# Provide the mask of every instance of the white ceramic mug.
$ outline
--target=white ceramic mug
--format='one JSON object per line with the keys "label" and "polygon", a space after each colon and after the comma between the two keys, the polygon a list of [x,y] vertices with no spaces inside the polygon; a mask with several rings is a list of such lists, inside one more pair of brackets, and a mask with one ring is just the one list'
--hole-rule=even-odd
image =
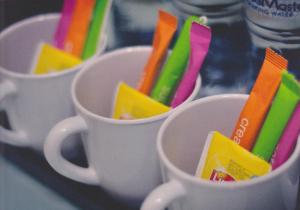
{"label": "white ceramic mug", "polygon": [[[74,117],[66,119],[55,126],[50,132],[46,140],[44,148],[45,157],[51,166],[59,173],[74,180],[85,183],[99,185],[117,198],[129,203],[141,203],[147,194],[161,182],[161,178],[159,166],[155,148],[155,144],[156,135],[161,124],[172,111],[148,118],[144,119],[130,120],[118,120],[110,118],[115,90],[119,82],[123,81],[133,87],[137,85],[147,59],[151,52],[151,47],[131,47],[116,50],[101,56],[94,61],[88,64],[75,78],[72,84],[72,99],[77,111],[78,115]],[[60,153],[61,145],[65,138],[74,133],[79,132],[83,134],[90,167],[84,168],[74,165],[63,158]],[[186,103],[194,99],[200,88],[200,76],[191,95],[184,103]]]}
{"label": "white ceramic mug", "polygon": [[217,183],[194,177],[200,156],[209,132],[216,130],[230,137],[248,95],[228,94],[207,97],[195,101],[176,111],[164,122],[159,131],[157,141],[157,148],[161,166],[164,184],[158,187],[147,197],[142,206],[141,210],[162,210],[169,206],[168,210],[216,210],[220,209],[225,210],[295,210],[297,199],[297,194],[299,183],[299,167],[300,145],[298,142],[294,152],[287,162],[276,170],[264,176],[247,181]]}
{"label": "white ceramic mug", "polygon": [[[4,109],[7,113],[12,130],[8,130],[0,126],[0,141],[14,145],[29,147],[37,150],[42,151],[45,138],[52,126],[64,118],[74,115],[75,112],[72,105],[70,91],[71,82],[74,77],[76,72],[81,69],[84,63],[62,72],[44,75],[34,75],[29,73],[36,50],[40,42],[45,42],[52,43],[52,39],[59,19],[59,14],[46,14],[32,17],[16,23],[4,30],[0,35],[0,109]],[[106,42],[104,37],[99,45],[98,51],[94,57],[104,51]]]}

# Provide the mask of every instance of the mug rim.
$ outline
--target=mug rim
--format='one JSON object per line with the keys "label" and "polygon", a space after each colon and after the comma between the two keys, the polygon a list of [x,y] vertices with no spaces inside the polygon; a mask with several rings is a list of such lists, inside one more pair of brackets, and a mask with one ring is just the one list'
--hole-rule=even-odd
{"label": "mug rim", "polygon": [[174,178],[175,180],[187,182],[194,184],[198,186],[200,185],[211,188],[220,189],[237,189],[249,186],[260,184],[273,179],[279,176],[290,168],[292,164],[297,161],[300,148],[300,134],[298,137],[297,143],[294,151],[287,161],[275,170],[265,175],[250,180],[246,180],[235,182],[227,182],[217,183],[207,180],[193,176],[187,173],[180,169],[171,162],[165,153],[162,144],[165,131],[175,118],[182,114],[186,111],[200,104],[208,102],[217,101],[223,98],[232,98],[245,99],[250,95],[246,94],[217,94],[219,95],[208,96],[191,102],[183,107],[181,107],[170,115],[163,123],[160,128],[158,132],[157,139],[157,149],[159,158],[164,166],[174,174],[175,174],[180,178]]}
{"label": "mug rim", "polygon": [[[66,69],[66,71],[57,72],[49,74],[43,74],[39,75],[31,74],[18,73],[11,70],[7,69],[0,65],[0,71],[2,71],[4,75],[5,74],[16,78],[31,79],[38,79],[53,78],[58,77],[76,72],[78,69],[82,68],[85,64],[89,62],[97,56],[105,51],[107,40],[105,33],[102,33],[102,36],[100,40],[99,48],[95,54],[90,58],[86,60],[82,60],[82,63],[71,68]],[[30,25],[31,23],[43,21],[48,20],[46,21],[59,19],[60,15],[60,13],[45,13],[47,14],[42,14],[34,15],[30,17],[20,20],[7,27],[0,32],[0,39],[1,41],[4,37],[9,36],[9,34],[22,27]]]}
{"label": "mug rim", "polygon": [[[192,93],[190,95],[184,102],[174,109],[171,109],[170,111],[151,117],[140,119],[127,120],[123,120],[115,119],[98,115],[89,110],[82,105],[79,101],[76,94],[76,88],[78,82],[86,72],[90,71],[92,66],[99,63],[104,60],[110,59],[118,55],[127,54],[125,53],[136,51],[150,51],[152,48],[152,46],[144,45],[136,46],[125,47],[119,48],[103,54],[92,61],[86,64],[75,76],[72,82],[71,91],[72,100],[76,108],[80,109],[80,112],[94,119],[103,121],[107,123],[113,124],[126,125],[133,125],[150,123],[156,121],[158,121],[165,118],[178,108],[190,102],[197,97],[196,96],[201,88],[201,77],[202,76],[198,75],[196,83]],[[141,71],[142,74],[142,68]]]}

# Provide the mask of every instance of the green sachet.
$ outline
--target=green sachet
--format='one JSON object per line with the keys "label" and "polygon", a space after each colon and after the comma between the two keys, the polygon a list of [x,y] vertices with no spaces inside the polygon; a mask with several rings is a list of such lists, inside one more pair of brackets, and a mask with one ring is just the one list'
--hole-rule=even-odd
{"label": "green sachet", "polygon": [[267,161],[269,161],[274,151],[282,133],[298,102],[300,98],[300,86],[298,82],[292,74],[289,74],[286,70],[282,74],[282,81],[264,123],[260,131],[252,152],[254,154],[258,156]]}
{"label": "green sachet", "polygon": [[108,13],[109,7],[110,9],[111,0],[97,0],[96,3],[93,13],[92,19],[89,27],[89,31],[87,37],[82,55],[82,59],[85,60],[89,58],[95,54],[98,46],[98,43],[100,34],[104,27],[104,22]]}
{"label": "green sachet", "polygon": [[202,23],[205,22],[205,18],[198,17],[194,16],[189,16],[186,20],[177,39],[174,47],[171,54],[167,60],[161,71],[160,75],[152,91],[150,96],[155,100],[160,102],[168,106],[170,102],[178,84],[184,72],[187,65],[188,60],[190,51],[190,31],[192,22]]}

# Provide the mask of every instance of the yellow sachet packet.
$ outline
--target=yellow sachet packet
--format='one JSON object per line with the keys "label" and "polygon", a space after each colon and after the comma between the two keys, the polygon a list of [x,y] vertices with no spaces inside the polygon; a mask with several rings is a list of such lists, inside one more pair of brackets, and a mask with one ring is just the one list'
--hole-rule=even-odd
{"label": "yellow sachet packet", "polygon": [[196,173],[197,177],[213,181],[215,182],[232,181],[248,180],[253,178],[267,174],[271,171],[271,165],[265,161],[254,155],[230,139],[218,132],[214,131],[209,134],[204,148],[201,157]]}
{"label": "yellow sachet packet", "polygon": [[170,110],[170,107],[164,105],[152,99],[144,94],[122,82],[120,82],[117,89],[115,97],[113,115],[113,119],[127,119],[125,120],[134,119],[139,119],[146,118],[161,114],[166,112]]}
{"label": "yellow sachet packet", "polygon": [[72,55],[54,47],[46,43],[41,43],[38,50],[35,61],[34,60],[32,71],[30,71],[34,74],[46,74],[55,72],[59,72],[73,67],[76,65],[80,64],[82,61],[78,58]]}

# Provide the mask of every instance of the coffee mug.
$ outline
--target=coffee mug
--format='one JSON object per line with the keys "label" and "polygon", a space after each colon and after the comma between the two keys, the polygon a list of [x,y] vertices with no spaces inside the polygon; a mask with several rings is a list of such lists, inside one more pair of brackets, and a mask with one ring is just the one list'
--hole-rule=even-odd
{"label": "coffee mug", "polygon": [[[12,131],[0,126],[0,141],[10,144],[20,146],[29,147],[39,151],[42,151],[45,138],[51,128],[58,122],[66,117],[73,116],[75,112],[71,102],[70,90],[71,82],[74,77],[76,72],[81,69],[85,62],[65,71],[57,73],[41,75],[34,75],[29,73],[36,50],[40,42],[46,42],[51,43],[59,18],[59,14],[49,14],[31,17],[16,23],[4,30],[0,35],[0,50],[1,54],[0,61],[0,109],[6,110]],[[102,53],[105,48],[106,39],[104,37],[99,45],[98,51],[94,57]]]}
{"label": "coffee mug", "polygon": [[[110,118],[113,105],[113,99],[118,83],[123,81],[132,87],[136,86],[152,49],[151,47],[141,46],[118,49],[101,56],[83,68],[76,76],[72,84],[72,99],[77,111],[77,116],[66,119],[55,126],[50,132],[46,140],[44,147],[44,153],[47,160],[52,167],[59,173],[74,180],[88,184],[99,185],[108,192],[120,200],[134,205],[139,204],[152,189],[161,183],[161,178],[160,171],[155,149],[155,141],[157,132],[161,124],[173,110],[159,115],[143,119],[127,120],[119,120]],[[69,162],[60,155],[61,145],[65,138],[74,133],[82,133],[89,164],[89,168],[83,168]],[[182,105],[189,102],[195,98],[200,88],[200,78],[199,76],[193,91],[189,97]]]}
{"label": "coffee mug", "polygon": [[174,112],[163,124],[158,132],[157,143],[157,149],[161,166],[164,183],[151,192],[142,205],[142,210],[162,210],[168,207],[169,210],[218,210],[216,209],[228,210],[294,210],[296,206],[299,181],[299,166],[300,144],[298,143],[292,155],[287,162],[277,169],[264,176],[258,177],[248,181],[230,182],[226,182],[218,183],[198,178],[194,176],[203,148],[209,132],[216,130],[227,136],[231,136],[233,130],[236,122],[248,96],[239,94],[223,94],[203,98],[192,102]]}

